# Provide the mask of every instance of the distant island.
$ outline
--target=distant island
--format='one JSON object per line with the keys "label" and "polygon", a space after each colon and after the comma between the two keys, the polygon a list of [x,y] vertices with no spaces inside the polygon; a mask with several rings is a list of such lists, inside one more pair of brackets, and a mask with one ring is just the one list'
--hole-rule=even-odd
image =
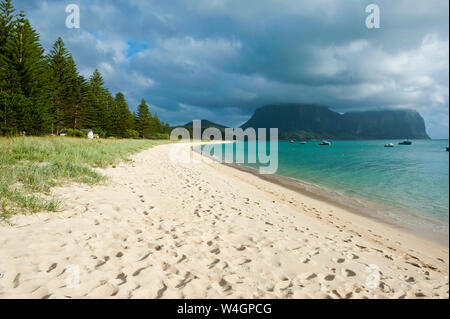
{"label": "distant island", "polygon": [[[411,110],[388,110],[357,112],[350,112],[342,114],[332,111],[327,107],[308,104],[282,104],[278,105],[269,105],[258,108],[247,122],[241,126],[242,129],[253,128],[266,128],[268,132],[270,128],[279,128],[279,140],[315,140],[322,139],[345,140],[401,139],[431,139],[426,132],[425,121],[418,112]],[[226,126],[203,119],[201,123],[201,132],[208,128],[217,128],[224,134]],[[192,133],[193,123],[192,121],[182,126]]]}
{"label": "distant island", "polygon": [[[222,131],[223,130],[228,127],[223,125],[222,125],[212,122],[208,120],[201,120],[201,123],[202,129],[211,128],[217,128]],[[193,121],[190,122],[185,124],[183,127],[188,128],[193,128]]]}
{"label": "distant island", "polygon": [[[206,129],[211,128],[217,128],[221,133],[223,138],[225,135],[225,128],[226,130],[227,126],[221,125],[204,119],[199,121],[201,121],[201,133],[203,136],[203,133]],[[187,123],[182,126],[178,126],[178,127],[182,127],[187,129],[192,137],[193,135],[193,121],[192,121],[188,123]]]}
{"label": "distant island", "polygon": [[244,129],[249,127],[258,128],[279,128],[279,138],[283,140],[292,139],[299,140],[322,139],[344,139],[351,140],[374,139],[431,139],[426,132],[424,120],[418,112],[410,110],[389,110],[358,112],[351,112],[343,114],[332,111],[327,107],[305,104],[284,104],[280,105],[269,105],[258,108],[250,119],[240,127]]}

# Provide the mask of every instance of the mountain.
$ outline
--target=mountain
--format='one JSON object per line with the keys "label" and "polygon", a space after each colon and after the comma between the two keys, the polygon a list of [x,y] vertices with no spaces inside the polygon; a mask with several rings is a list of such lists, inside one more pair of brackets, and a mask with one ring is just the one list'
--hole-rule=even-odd
{"label": "mountain", "polygon": [[390,110],[359,112],[352,112],[341,114],[333,111],[326,107],[306,104],[285,104],[281,105],[268,105],[257,109],[249,121],[242,125],[243,130],[249,127],[258,128],[279,128],[279,139],[394,139],[428,139],[423,118],[416,111],[406,110]]}
{"label": "mountain", "polygon": [[[225,136],[225,129],[228,127],[215,123],[214,123],[208,120],[201,120],[201,133],[203,137],[203,132],[208,128],[218,128],[221,133],[223,139]],[[193,121],[189,122],[182,126],[182,127],[186,128],[190,133],[192,137],[193,135]]]}
{"label": "mountain", "polygon": [[[208,120],[201,120],[201,124],[202,130],[212,127],[217,128],[221,130],[226,128],[228,127],[218,124],[214,123]],[[192,128],[193,126],[193,121],[190,122],[185,124],[183,127],[188,127]]]}

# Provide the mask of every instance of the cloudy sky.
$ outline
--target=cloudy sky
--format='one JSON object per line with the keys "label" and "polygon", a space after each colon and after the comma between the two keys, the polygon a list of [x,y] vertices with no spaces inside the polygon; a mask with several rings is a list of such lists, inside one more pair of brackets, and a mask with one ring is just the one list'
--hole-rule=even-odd
{"label": "cloudy sky", "polygon": [[[425,118],[428,132],[433,138],[448,138],[449,106],[449,0],[368,0],[82,0],[14,0],[15,7],[24,9],[35,28],[40,32],[43,45],[48,50],[59,35],[63,38],[78,64],[80,73],[88,77],[97,67],[102,73],[108,86],[113,93],[122,91],[126,96],[131,108],[135,109],[141,98],[145,98],[162,119],[174,124],[183,124],[193,119],[206,119],[235,127],[245,122],[257,107],[271,103],[314,103],[327,106],[339,112],[379,109],[415,109]],[[69,3],[77,4],[81,12],[81,29],[68,29],[65,25],[66,16],[65,9]],[[380,6],[381,29],[367,29],[365,23],[367,15],[365,8],[371,2]]]}

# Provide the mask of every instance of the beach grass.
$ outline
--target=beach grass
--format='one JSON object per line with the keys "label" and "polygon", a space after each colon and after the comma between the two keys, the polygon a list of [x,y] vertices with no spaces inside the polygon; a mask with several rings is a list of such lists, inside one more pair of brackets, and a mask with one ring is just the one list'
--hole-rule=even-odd
{"label": "beach grass", "polygon": [[56,212],[62,209],[63,203],[51,194],[51,188],[69,182],[75,182],[93,184],[103,181],[105,177],[92,168],[102,168],[116,164],[121,161],[128,161],[130,155],[151,147],[170,142],[168,141],[120,139],[105,139],[93,140],[62,137],[21,137],[19,138],[0,138],[0,220],[7,220],[13,215],[19,213],[33,213],[43,211]]}

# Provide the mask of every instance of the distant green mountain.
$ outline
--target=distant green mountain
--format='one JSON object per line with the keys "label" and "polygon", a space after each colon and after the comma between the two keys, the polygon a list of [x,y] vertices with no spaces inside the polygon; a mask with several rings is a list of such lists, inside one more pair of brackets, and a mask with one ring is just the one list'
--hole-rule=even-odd
{"label": "distant green mountain", "polygon": [[[217,128],[221,132],[223,139],[225,135],[225,129],[228,127],[215,123],[214,123],[208,120],[201,120],[201,133],[203,137],[203,132],[208,128]],[[190,122],[185,124],[186,125],[180,126],[186,128],[190,133],[192,137],[193,135],[193,121]]]}
{"label": "distant green mountain", "polygon": [[242,125],[243,129],[250,127],[257,128],[279,128],[279,139],[294,139],[298,140],[313,139],[423,139],[430,139],[426,132],[424,119],[416,111],[408,110],[391,110],[356,112],[341,114],[322,106],[302,104],[285,104],[281,105],[268,105],[257,109],[249,121]]}
{"label": "distant green mountain", "polygon": [[[208,128],[212,127],[215,128],[221,129],[221,130],[226,128],[228,127],[215,123],[214,123],[208,120],[201,120],[201,124],[202,130]],[[185,127],[193,127],[193,121],[192,121],[182,126]]]}

